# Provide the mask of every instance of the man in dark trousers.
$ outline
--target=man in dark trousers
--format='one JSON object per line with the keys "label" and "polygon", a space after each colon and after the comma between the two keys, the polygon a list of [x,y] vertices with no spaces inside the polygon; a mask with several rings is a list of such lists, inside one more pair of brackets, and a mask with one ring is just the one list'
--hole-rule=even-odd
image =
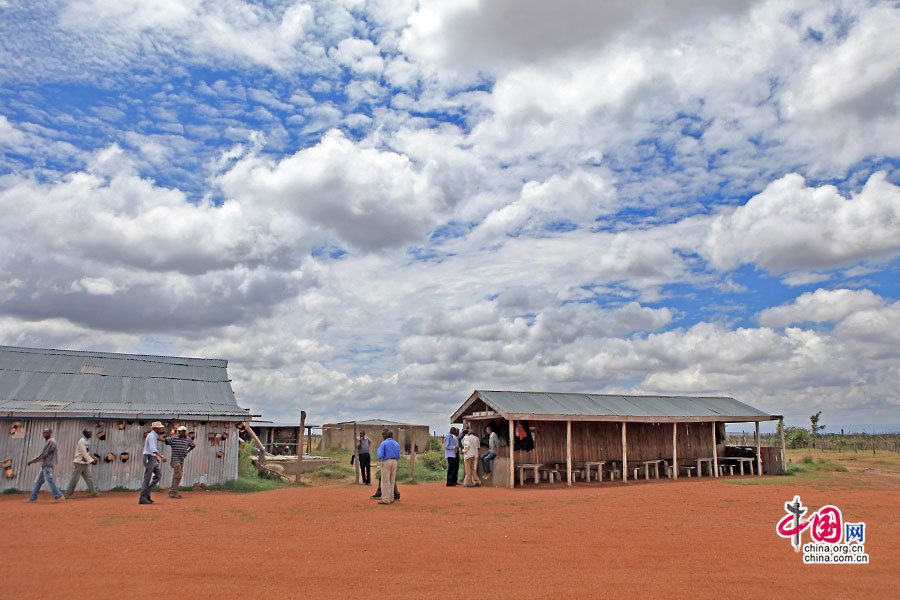
{"label": "man in dark trousers", "polygon": [[62,500],[64,498],[55,481],[53,475],[54,468],[57,463],[57,457],[58,449],[56,440],[52,436],[52,430],[48,428],[43,430],[43,436],[46,441],[41,454],[27,463],[28,467],[29,466],[41,460],[41,469],[36,479],[28,501],[33,502],[37,501],[37,495],[45,480],[56,501]]}
{"label": "man in dark trousers", "polygon": [[151,489],[161,480],[161,471],[159,465],[159,461],[166,462],[166,458],[158,452],[158,435],[164,431],[164,427],[161,422],[156,421],[151,424],[152,429],[148,434],[145,439],[144,447],[142,456],[144,469],[144,473],[139,500],[139,504],[151,504],[154,502],[151,498]]}
{"label": "man in dark trousers", "polygon": [[77,443],[73,464],[73,472],[64,495],[67,499],[71,498],[77,485],[79,479],[83,478],[88,487],[90,497],[96,497],[100,495],[96,488],[90,470],[90,466],[98,463],[98,461],[90,455],[90,448],[89,441],[92,437],[92,432],[90,428],[83,429],[83,435]]}
{"label": "man in dark trousers", "polygon": [[362,480],[365,485],[370,485],[371,473],[371,462],[370,451],[371,439],[366,436],[364,431],[359,431],[359,438],[356,442],[356,447],[359,459],[359,468],[362,476]]}
{"label": "man in dark trousers", "polygon": [[187,429],[184,425],[177,428],[177,437],[165,437],[164,444],[171,446],[171,466],[173,470],[173,476],[168,495],[171,498],[181,499],[183,497],[179,492],[179,488],[182,478],[184,461],[188,453],[192,451],[195,447],[195,443],[187,435]]}
{"label": "man in dark trousers", "polygon": [[446,486],[456,486],[458,482],[459,456],[459,437],[458,439],[459,430],[455,427],[451,427],[449,433],[444,436],[442,443],[448,465]]}

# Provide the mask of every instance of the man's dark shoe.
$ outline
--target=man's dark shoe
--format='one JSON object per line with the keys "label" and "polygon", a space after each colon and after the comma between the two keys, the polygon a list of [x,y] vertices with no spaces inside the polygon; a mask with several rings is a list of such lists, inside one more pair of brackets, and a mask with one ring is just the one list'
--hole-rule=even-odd
{"label": "man's dark shoe", "polygon": [[141,500],[140,499],[139,504],[143,505],[146,504],[151,504],[154,502],[147,500],[149,501]]}

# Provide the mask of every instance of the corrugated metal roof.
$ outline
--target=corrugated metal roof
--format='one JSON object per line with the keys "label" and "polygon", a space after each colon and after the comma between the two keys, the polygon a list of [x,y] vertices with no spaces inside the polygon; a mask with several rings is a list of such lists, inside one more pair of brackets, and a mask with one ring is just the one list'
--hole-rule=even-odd
{"label": "corrugated metal roof", "polygon": [[774,416],[729,397],[654,396],[636,396],[566,393],[475,390],[477,394],[496,410],[507,415],[553,415],[629,417],[675,417],[720,419],[726,417],[767,417]]}
{"label": "corrugated metal roof", "polygon": [[227,372],[226,360],[27,348],[0,346],[0,413],[57,413],[70,415],[97,414],[247,416],[247,412],[237,405]]}

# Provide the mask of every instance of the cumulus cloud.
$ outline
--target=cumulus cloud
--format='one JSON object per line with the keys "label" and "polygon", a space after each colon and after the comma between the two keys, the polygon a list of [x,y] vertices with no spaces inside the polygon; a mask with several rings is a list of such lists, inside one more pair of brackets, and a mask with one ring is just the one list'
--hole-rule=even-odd
{"label": "cumulus cloud", "polygon": [[759,323],[768,327],[783,327],[791,324],[809,322],[840,322],[849,316],[859,312],[879,308],[884,305],[884,300],[869,290],[859,290],[841,289],[831,290],[819,289],[814,292],[804,293],[791,303],[762,310],[758,316]]}
{"label": "cumulus cloud", "polygon": [[775,273],[796,269],[834,268],[864,260],[883,260],[896,255],[900,249],[900,187],[888,182],[883,171],[872,175],[861,191],[847,198],[833,186],[808,187],[803,177],[797,174],[790,174],[768,185],[765,190],[731,213],[717,218],[706,241],[704,252],[712,263],[722,269],[732,269],[743,263],[754,263]]}

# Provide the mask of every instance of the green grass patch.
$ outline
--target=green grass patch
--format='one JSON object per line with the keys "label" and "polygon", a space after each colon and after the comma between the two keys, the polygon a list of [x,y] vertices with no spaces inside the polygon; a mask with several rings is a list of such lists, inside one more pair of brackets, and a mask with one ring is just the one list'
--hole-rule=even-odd
{"label": "green grass patch", "polygon": [[10,488],[5,490],[1,493],[10,495],[15,494],[25,494],[24,490],[20,490],[15,488]]}
{"label": "green grass patch", "polygon": [[314,476],[330,479],[343,479],[354,475],[355,471],[352,469],[341,464],[335,463],[334,464],[324,465],[317,468],[313,473]]}
{"label": "green grass patch", "polygon": [[133,490],[129,488],[122,486],[116,486],[107,491],[112,492],[135,492],[140,490]]}
{"label": "green grass patch", "polygon": [[236,493],[249,493],[266,491],[294,486],[295,484],[284,482],[279,479],[263,479],[255,475],[241,476],[237,479],[213,486],[209,486],[207,489],[213,491],[224,491]]}

